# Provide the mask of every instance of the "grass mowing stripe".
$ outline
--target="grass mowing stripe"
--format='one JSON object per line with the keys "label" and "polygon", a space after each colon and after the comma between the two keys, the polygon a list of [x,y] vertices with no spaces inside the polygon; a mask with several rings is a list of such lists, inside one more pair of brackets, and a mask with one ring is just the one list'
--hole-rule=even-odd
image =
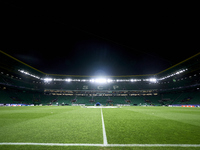
{"label": "grass mowing stripe", "polygon": [[76,143],[0,143],[0,145],[27,145],[44,146],[88,146],[105,147],[200,147],[200,144],[106,144],[108,145],[100,144],[92,144]]}
{"label": "grass mowing stripe", "polygon": [[[198,124],[200,121],[199,117],[192,117],[193,112],[191,115],[192,120],[189,119],[188,116],[184,119],[189,121],[195,121],[197,125],[188,124],[187,123],[174,120],[170,120],[177,114],[172,112],[173,110],[175,111],[177,109],[170,109],[158,107],[124,107],[118,110],[114,109],[104,109],[104,120],[106,125],[107,137],[109,144],[167,144],[200,144],[199,139],[200,134]],[[181,113],[184,111],[186,112],[183,114],[189,114],[189,110],[181,109],[176,111]],[[162,116],[168,115],[168,118],[160,116],[156,116],[160,114],[164,115]],[[200,116],[200,112],[197,112],[194,114]]]}
{"label": "grass mowing stripe", "polygon": [[0,108],[0,142],[14,142],[19,143],[23,142],[34,143],[97,143],[102,144],[103,142],[102,127],[100,114],[100,110],[88,109],[83,109],[79,107],[53,107],[44,106],[42,107],[34,107],[29,109],[25,107],[9,108]]}
{"label": "grass mowing stripe", "polygon": [[102,122],[103,136],[103,144],[106,145],[108,144],[107,139],[105,127],[103,115],[102,108],[101,109],[101,114]]}
{"label": "grass mowing stripe", "polygon": [[[200,134],[198,128],[200,126],[200,122],[199,118],[200,114],[196,109],[190,109],[164,108],[156,107],[154,108],[128,107],[116,110],[114,109],[101,109],[101,119],[99,109],[93,110],[84,110],[77,107],[47,107],[22,108],[0,108],[0,133],[0,149],[10,148],[8,149],[17,149],[23,148],[28,149],[30,148],[35,149],[43,146],[44,149],[48,149],[53,146],[58,149],[77,149],[80,147],[84,147],[84,149],[101,149],[98,147],[105,147],[102,149],[126,149],[124,148],[133,149],[145,149],[163,149],[176,149],[189,149],[194,148],[199,149],[200,145],[198,138]],[[102,132],[105,128],[106,123],[105,137],[111,144],[105,144]],[[167,137],[165,142],[162,137]],[[125,111],[127,110],[133,110],[131,111]],[[44,135],[41,133],[47,133]]]}

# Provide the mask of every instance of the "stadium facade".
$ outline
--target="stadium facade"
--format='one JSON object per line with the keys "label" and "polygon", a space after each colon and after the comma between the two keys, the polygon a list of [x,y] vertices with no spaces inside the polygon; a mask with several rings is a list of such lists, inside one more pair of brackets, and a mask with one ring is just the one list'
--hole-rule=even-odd
{"label": "stadium facade", "polygon": [[103,105],[157,105],[155,106],[164,105],[196,105],[200,104],[200,52],[179,63],[156,74],[142,75],[112,76],[103,76],[99,77],[95,76],[67,75],[47,74],[25,63],[2,51],[0,51],[0,105],[19,104],[28,105],[32,104],[37,105],[94,105],[98,102]]}

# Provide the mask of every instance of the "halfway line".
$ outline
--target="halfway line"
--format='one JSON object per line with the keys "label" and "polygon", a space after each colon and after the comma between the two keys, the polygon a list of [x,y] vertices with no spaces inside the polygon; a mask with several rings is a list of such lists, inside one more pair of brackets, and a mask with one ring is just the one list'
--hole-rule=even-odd
{"label": "halfway line", "polygon": [[101,112],[102,122],[103,136],[103,145],[106,146],[108,144],[107,139],[105,127],[103,115],[102,109],[101,107]]}

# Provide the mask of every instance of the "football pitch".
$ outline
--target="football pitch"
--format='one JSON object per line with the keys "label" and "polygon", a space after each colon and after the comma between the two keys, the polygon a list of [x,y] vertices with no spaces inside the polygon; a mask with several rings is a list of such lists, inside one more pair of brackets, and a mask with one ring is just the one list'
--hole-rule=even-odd
{"label": "football pitch", "polygon": [[143,107],[137,106],[117,108],[87,108],[76,106],[36,106],[34,107],[0,107],[0,149],[60,149],[99,149],[103,150],[122,149],[134,149],[138,150],[145,149],[151,150],[156,149],[167,149],[171,150],[178,149],[200,149],[200,108],[163,107]]}

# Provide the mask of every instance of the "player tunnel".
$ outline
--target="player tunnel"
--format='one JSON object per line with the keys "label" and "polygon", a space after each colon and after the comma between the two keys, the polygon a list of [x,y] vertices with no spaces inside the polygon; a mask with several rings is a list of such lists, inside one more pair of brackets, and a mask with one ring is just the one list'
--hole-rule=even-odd
{"label": "player tunnel", "polygon": [[102,105],[98,102],[97,101],[96,106],[100,106]]}

